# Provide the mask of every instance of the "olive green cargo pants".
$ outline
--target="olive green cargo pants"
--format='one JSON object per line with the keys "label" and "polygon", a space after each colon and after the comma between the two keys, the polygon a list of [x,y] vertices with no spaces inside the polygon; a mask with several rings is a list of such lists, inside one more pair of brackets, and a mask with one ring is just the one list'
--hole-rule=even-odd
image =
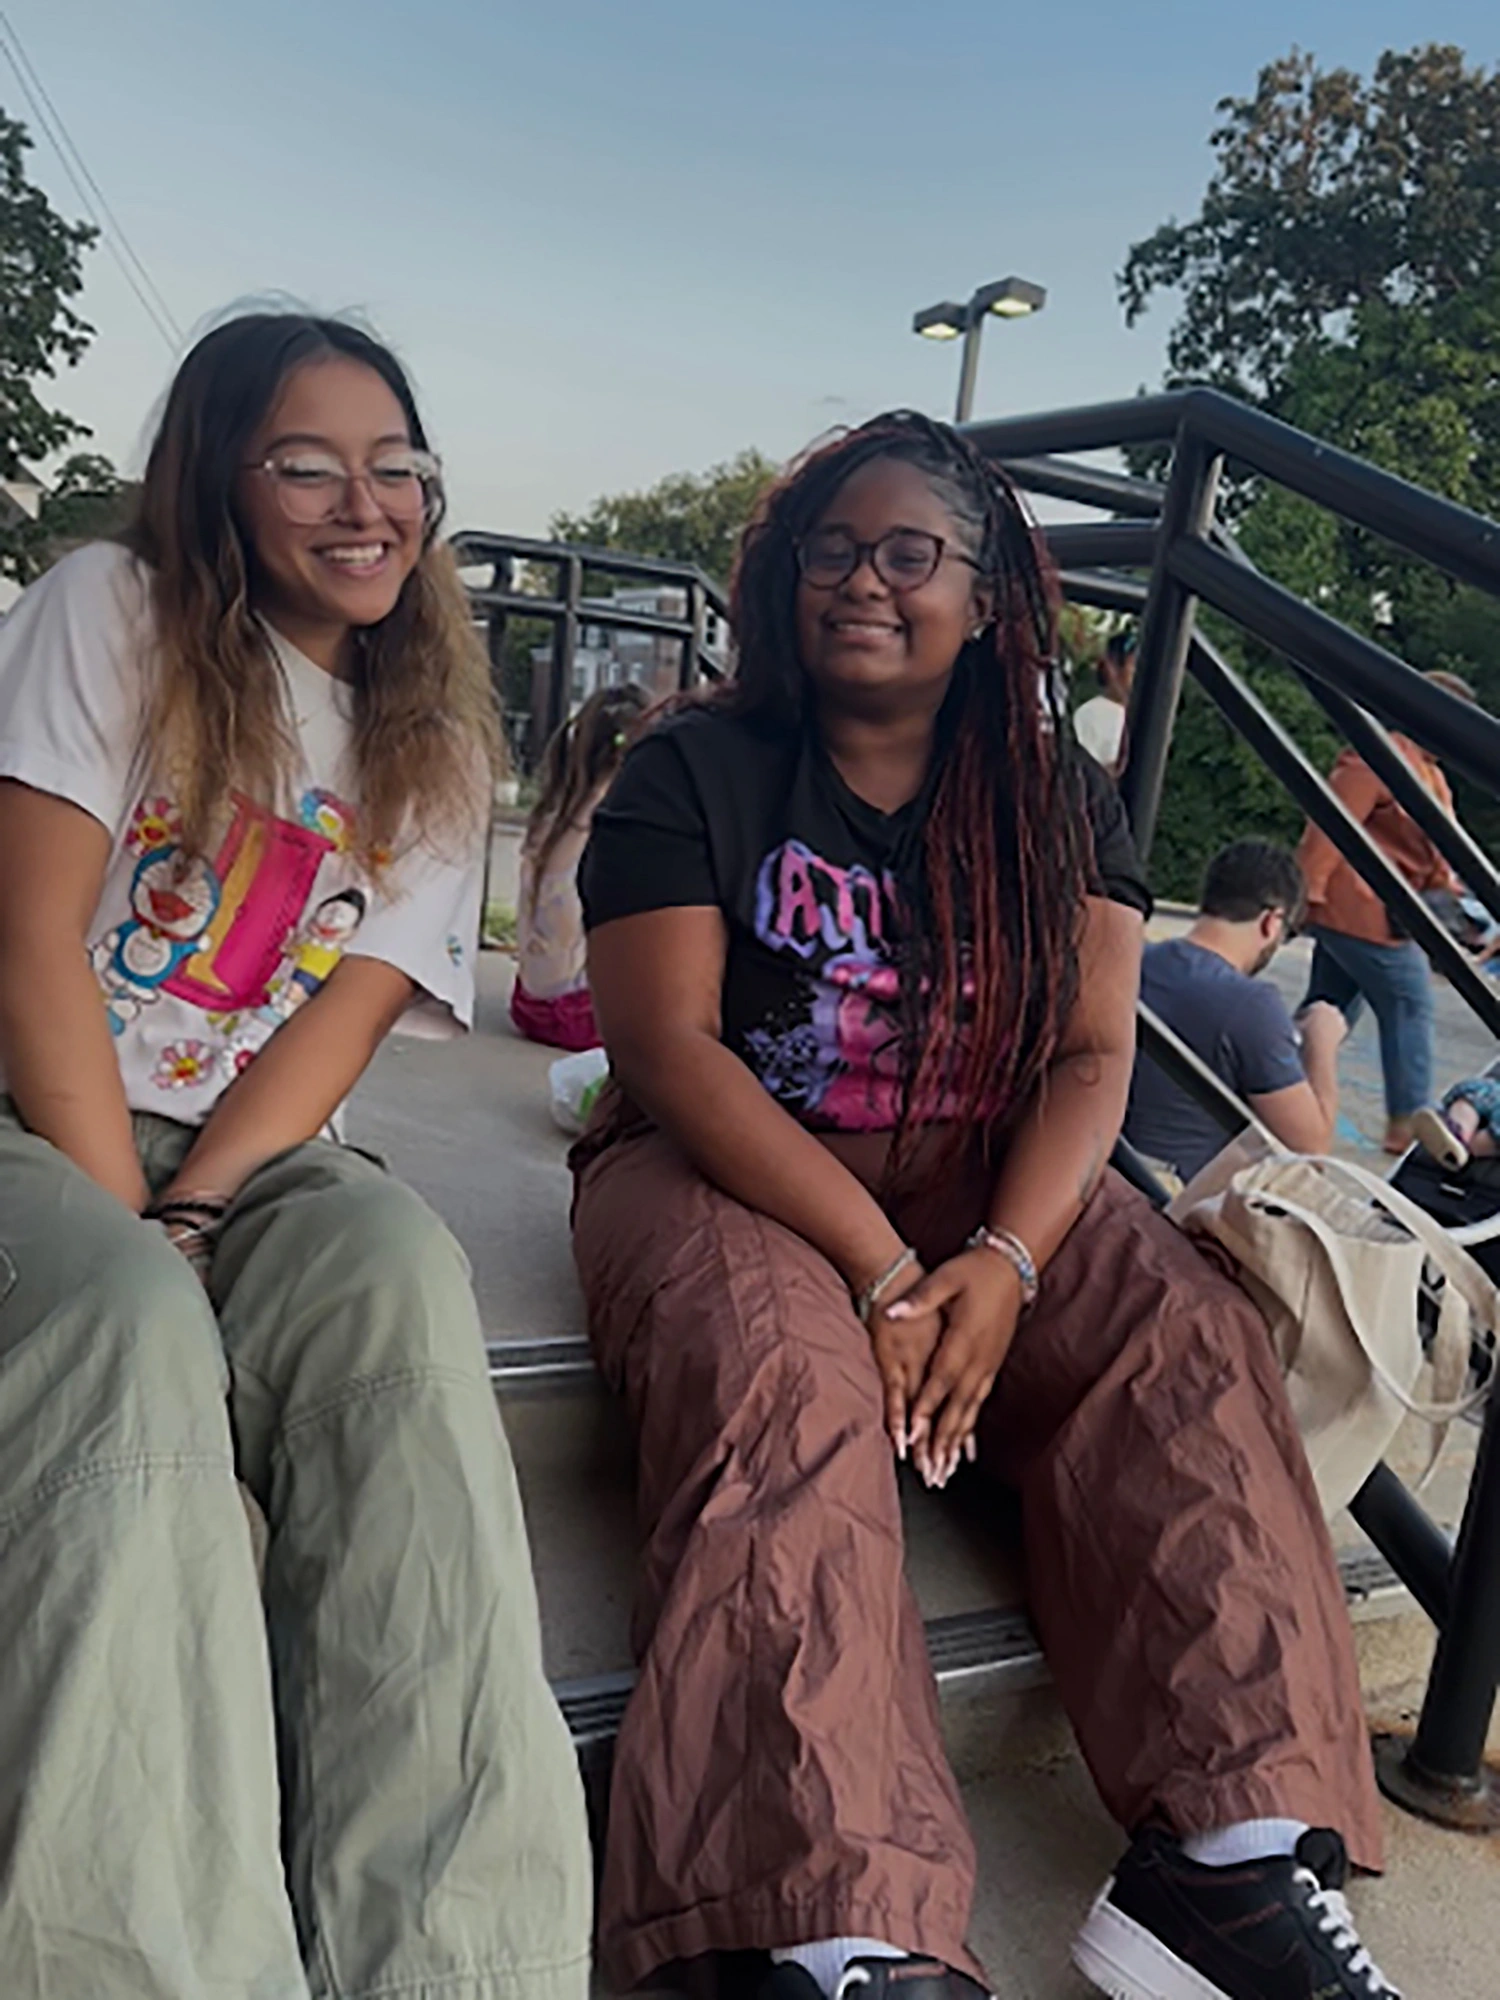
{"label": "olive green cargo pants", "polygon": [[[139,1220],[20,1124],[0,1097],[0,1989],[12,2000],[583,2000],[588,1984],[590,1873],[581,1789],[564,1726],[544,1682],[525,1530],[461,1251],[420,1199],[355,1152],[317,1141],[268,1164],[241,1191],[215,1249],[210,1297],[157,1227]],[[137,1144],[153,1187],[169,1180],[194,1135],[170,1120],[137,1118]],[[269,1524],[263,1604],[235,1473],[254,1494]]]}

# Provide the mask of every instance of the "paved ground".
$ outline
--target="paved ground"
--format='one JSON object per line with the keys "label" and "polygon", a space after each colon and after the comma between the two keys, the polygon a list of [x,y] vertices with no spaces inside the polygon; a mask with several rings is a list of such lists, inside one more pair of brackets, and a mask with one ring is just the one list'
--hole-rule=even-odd
{"label": "paved ground", "polygon": [[[395,1039],[382,1054],[353,1106],[351,1137],[379,1149],[446,1214],[470,1252],[486,1327],[493,1333],[538,1334],[578,1331],[581,1316],[566,1243],[564,1145],[545,1112],[548,1053],[514,1039],[505,1022],[510,963],[492,954],[483,964],[480,1032],[463,1044],[439,1046]],[[1049,1693],[1014,1699],[993,1721],[955,1720],[951,1740],[978,1842],[982,1873],[972,1938],[991,1968],[1001,2000],[1083,2000],[1086,1988],[1066,1967],[1066,1941],[1118,1849],[1118,1838],[1098,1808]],[[552,1670],[573,1674],[615,1664],[629,1597],[628,1448],[599,1398],[576,1414],[543,1403],[508,1411],[532,1524]],[[1411,2000],[1491,2000],[1500,1986],[1500,1842],[1440,1834],[1388,1810],[1391,1872],[1354,1892],[1370,1946]],[[1431,1642],[1419,1621],[1363,1632],[1366,1689],[1384,1722],[1410,1720]],[[953,1549],[947,1527],[917,1512],[912,1553],[921,1592],[946,1608],[984,1576],[974,1557]],[[1353,1145],[1374,1145],[1382,1120],[1374,1039],[1364,1027],[1346,1048],[1343,1067]],[[1440,1075],[1459,1075],[1490,1057],[1490,1043],[1466,1024],[1460,1002],[1439,988]],[[1291,998],[1300,997],[1307,947],[1293,946],[1275,972]]]}

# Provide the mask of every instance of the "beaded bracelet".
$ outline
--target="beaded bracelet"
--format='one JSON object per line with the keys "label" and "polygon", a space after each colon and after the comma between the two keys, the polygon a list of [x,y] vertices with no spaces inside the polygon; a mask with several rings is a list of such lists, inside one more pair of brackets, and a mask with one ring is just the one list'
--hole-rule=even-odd
{"label": "beaded bracelet", "polygon": [[879,1301],[904,1271],[917,1262],[917,1252],[908,1245],[886,1270],[853,1296],[856,1315],[866,1327]]}
{"label": "beaded bracelet", "polygon": [[166,1196],[151,1201],[143,1212],[145,1219],[168,1223],[184,1223],[194,1226],[214,1225],[222,1222],[230,1206],[229,1197],[217,1194]]}
{"label": "beaded bracelet", "polygon": [[1035,1304],[1039,1289],[1039,1274],[1032,1255],[1020,1238],[1010,1231],[982,1225],[967,1238],[966,1249],[983,1248],[1001,1256],[1014,1268],[1020,1281],[1023,1310]]}
{"label": "beaded bracelet", "polygon": [[144,1219],[157,1222],[166,1232],[173,1245],[195,1268],[206,1267],[230,1204],[229,1197],[217,1194],[164,1196],[152,1201],[143,1212]]}

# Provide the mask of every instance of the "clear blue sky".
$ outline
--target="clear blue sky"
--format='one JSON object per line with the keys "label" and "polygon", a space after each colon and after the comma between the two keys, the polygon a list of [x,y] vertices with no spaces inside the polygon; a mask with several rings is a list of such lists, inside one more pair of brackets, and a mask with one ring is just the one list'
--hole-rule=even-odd
{"label": "clear blue sky", "polygon": [[[32,0],[6,0],[7,11],[86,159],[184,327],[247,295],[279,289],[326,309],[362,308],[413,366],[462,523],[536,532],[553,509],[719,460],[751,443],[781,457],[830,424],[901,402],[947,414],[957,351],[910,335],[913,310],[1014,270],[1049,287],[1044,315],[987,332],[979,413],[1114,397],[1159,379],[1164,312],[1125,332],[1113,282],[1128,243],[1198,204],[1216,98],[1249,90],[1259,65],[1296,44],[1365,70],[1381,48],[1450,39],[1487,64],[1500,57],[1496,0],[1203,0],[753,0]],[[102,250],[91,257],[84,306],[100,338],[59,392],[114,457],[131,463],[171,358]],[[34,156],[37,175],[70,214],[78,206],[44,141]],[[0,105],[25,115],[13,75],[0,63]]]}

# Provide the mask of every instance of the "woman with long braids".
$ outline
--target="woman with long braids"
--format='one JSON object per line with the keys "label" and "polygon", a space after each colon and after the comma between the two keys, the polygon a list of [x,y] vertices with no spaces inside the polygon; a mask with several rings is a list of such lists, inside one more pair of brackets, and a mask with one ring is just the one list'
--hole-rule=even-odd
{"label": "woman with long braids", "polygon": [[[189,352],[167,397],[128,541],[75,552],[24,595],[0,631],[0,1684],[0,1988],[18,2000],[583,2000],[588,1985],[590,1873],[577,1766],[545,1683],[524,1526],[462,1253],[432,1212],[369,1158],[334,1141],[329,1122],[399,1018],[455,1035],[470,1023],[492,730],[487,667],[439,528],[442,490],[406,376],[389,351],[352,325],[275,312],[230,320]],[[267,1525],[263,1601],[235,1472],[256,1497]]]}
{"label": "woman with long braids", "polygon": [[638,1428],[646,1553],[636,1629],[643,1664],[616,1753],[600,1926],[606,1969],[622,1989],[670,1963],[702,1989],[774,2000],[956,2000],[985,1990],[965,1941],[976,1860],[940,1734],[920,1618],[903,1577],[897,1464],[941,1486],[970,1458],[1021,1494],[1032,1613],[1097,1785],[1131,1844],[1074,1946],[1078,1965],[1116,2000],[1273,2000],[1392,1995],[1361,1949],[1341,1894],[1348,1858],[1378,1866],[1381,1839],[1353,1653],[1335,1561],[1264,1329],[1245,1297],[1106,1168],[1127,1104],[1145,887],[1113,789],[1044,707],[1053,596],[1036,540],[1005,478],[946,427],[903,413],[876,419],[804,460],[771,494],[745,537],[733,595],[740,670],[727,696],[670,718],[635,746],[596,820],[583,872],[592,990],[616,1085],[576,1152],[575,1242],[597,1355]]}

